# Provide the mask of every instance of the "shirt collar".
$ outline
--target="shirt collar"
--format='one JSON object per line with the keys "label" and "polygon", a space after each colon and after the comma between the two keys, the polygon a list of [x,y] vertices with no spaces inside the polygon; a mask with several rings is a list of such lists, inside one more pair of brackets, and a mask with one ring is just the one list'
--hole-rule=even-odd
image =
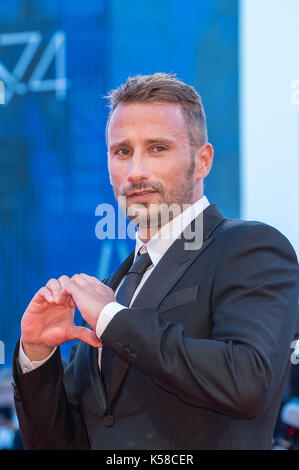
{"label": "shirt collar", "polygon": [[164,254],[172,244],[181,234],[194,218],[195,219],[210,203],[205,195],[192,205],[188,207],[182,212],[165,225],[145,244],[139,237],[136,230],[135,260],[138,252],[142,245],[145,245],[154,266],[158,263]]}

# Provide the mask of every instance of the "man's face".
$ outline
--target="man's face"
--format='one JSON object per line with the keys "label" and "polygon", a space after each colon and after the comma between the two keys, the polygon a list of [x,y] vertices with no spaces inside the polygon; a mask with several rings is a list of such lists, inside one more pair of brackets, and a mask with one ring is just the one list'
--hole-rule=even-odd
{"label": "man's face", "polygon": [[191,154],[189,135],[181,106],[177,104],[156,102],[152,103],[136,103],[122,103],[117,106],[111,117],[107,132],[108,154],[108,165],[110,177],[116,199],[120,196],[126,196],[126,211],[132,213],[135,206],[141,204],[146,206],[148,216],[152,207],[165,203],[169,206],[174,203],[180,205],[192,203],[196,200],[194,188],[195,183],[193,178],[195,161]]}

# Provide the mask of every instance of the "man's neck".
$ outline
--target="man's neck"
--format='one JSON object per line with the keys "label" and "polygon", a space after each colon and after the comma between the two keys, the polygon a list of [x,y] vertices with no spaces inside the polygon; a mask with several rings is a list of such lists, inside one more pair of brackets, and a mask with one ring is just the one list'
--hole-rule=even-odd
{"label": "man's neck", "polygon": [[139,239],[145,243],[147,243],[161,228],[161,226],[157,226],[159,227],[152,228],[146,229],[148,228],[143,229],[145,228],[138,227],[138,233]]}
{"label": "man's neck", "polygon": [[181,211],[173,217],[172,213],[169,214],[171,215],[170,219],[165,221],[164,224],[160,224],[154,227],[147,227],[149,226],[144,227],[138,226],[137,230],[139,239],[145,243],[147,243],[154,235],[160,231],[162,227],[166,226],[168,224],[175,218],[182,214],[186,209],[194,204],[204,196],[202,195],[195,200],[193,200],[189,203],[183,204],[181,207]]}

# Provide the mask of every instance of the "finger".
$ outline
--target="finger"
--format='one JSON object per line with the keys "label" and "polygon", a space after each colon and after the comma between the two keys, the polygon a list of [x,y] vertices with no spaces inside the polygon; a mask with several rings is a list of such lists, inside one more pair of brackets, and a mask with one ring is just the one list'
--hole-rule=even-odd
{"label": "finger", "polygon": [[102,342],[98,339],[95,333],[91,330],[87,328],[79,326],[74,326],[70,328],[70,329],[67,336],[67,340],[71,340],[78,339],[83,341],[94,347],[100,347],[102,346]]}
{"label": "finger", "polygon": [[60,283],[61,288],[70,280],[69,276],[65,275],[63,275],[59,277],[58,279],[59,285]]}
{"label": "finger", "polygon": [[60,284],[57,279],[52,278],[47,282],[46,287],[51,291],[53,298],[57,297],[58,294],[61,288]]}
{"label": "finger", "polygon": [[61,290],[61,294],[67,293],[70,295],[72,295],[76,293],[80,287],[73,281],[71,280],[65,284]]}
{"label": "finger", "polygon": [[88,279],[82,277],[80,274],[75,274],[75,276],[74,274],[70,280],[72,282],[78,285],[82,286],[86,284],[86,280]]}
{"label": "finger", "polygon": [[78,285],[78,284],[71,280],[70,281],[66,283],[61,291],[61,294],[65,292],[66,292],[72,296],[73,301],[77,306],[77,301],[78,297],[82,292],[82,286]]}
{"label": "finger", "polygon": [[53,303],[54,301],[51,291],[46,287],[42,287],[36,294],[34,297],[34,301],[41,304],[42,303],[46,302],[45,301],[48,303]]}
{"label": "finger", "polygon": [[95,280],[98,284],[100,282],[96,277],[88,275],[84,273],[80,273],[80,276],[84,279],[94,282]]}
{"label": "finger", "polygon": [[59,293],[55,300],[56,303],[59,304],[69,305],[70,307],[75,308],[76,306],[71,294],[67,292],[64,288],[62,288]]}
{"label": "finger", "polygon": [[58,278],[58,281],[61,287],[61,289],[56,300],[60,303],[69,303],[70,307],[74,308],[76,305],[72,297],[68,292],[64,291],[63,290],[64,287],[70,280],[69,276],[65,275],[63,275]]}

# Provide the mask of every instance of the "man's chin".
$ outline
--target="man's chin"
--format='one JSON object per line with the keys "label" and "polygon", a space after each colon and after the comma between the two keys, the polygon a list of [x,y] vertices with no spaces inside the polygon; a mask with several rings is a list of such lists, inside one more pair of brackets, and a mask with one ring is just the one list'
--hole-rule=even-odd
{"label": "man's chin", "polygon": [[154,229],[159,228],[169,222],[175,217],[181,213],[182,209],[179,204],[171,203],[173,204],[161,203],[160,201],[155,203],[137,203],[139,204],[132,203],[127,209],[126,214],[129,220],[130,220],[136,225],[140,228],[147,229]]}
{"label": "man's chin", "polygon": [[133,203],[128,206],[126,210],[126,214],[129,220],[140,227],[146,228],[149,226],[152,212],[151,208],[152,204],[146,203]]}

